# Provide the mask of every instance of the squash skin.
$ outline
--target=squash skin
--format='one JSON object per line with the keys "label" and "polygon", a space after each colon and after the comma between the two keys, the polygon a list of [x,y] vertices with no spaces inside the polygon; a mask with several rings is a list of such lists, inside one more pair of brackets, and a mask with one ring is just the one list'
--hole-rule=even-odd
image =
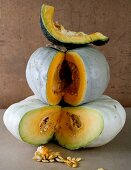
{"label": "squash skin", "polygon": [[31,96],[25,99],[20,102],[14,104],[9,107],[5,112],[3,118],[4,123],[7,128],[17,139],[22,140],[19,133],[19,124],[23,116],[29,111],[40,108],[48,105],[43,104],[35,95],[34,95],[35,96]]}
{"label": "squash skin", "polygon": [[110,78],[110,72],[108,63],[106,60],[105,56],[100,52],[96,49],[90,46],[86,46],[88,47],[83,47],[74,49],[67,52],[76,52],[82,59],[85,65],[87,77],[87,87],[85,96],[83,100],[78,104],[81,104],[89,102],[94,100],[101,96],[104,92],[108,85]]}
{"label": "squash skin", "polygon": [[104,128],[102,132],[99,137],[94,140],[89,144],[85,147],[98,147],[104,145],[108,143],[115,138],[115,137],[122,129],[125,123],[126,119],[126,113],[122,105],[117,101],[109,97],[110,96],[103,95],[103,96],[94,101],[87,104],[82,105],[82,107],[85,107],[95,109],[100,112],[104,120]]}

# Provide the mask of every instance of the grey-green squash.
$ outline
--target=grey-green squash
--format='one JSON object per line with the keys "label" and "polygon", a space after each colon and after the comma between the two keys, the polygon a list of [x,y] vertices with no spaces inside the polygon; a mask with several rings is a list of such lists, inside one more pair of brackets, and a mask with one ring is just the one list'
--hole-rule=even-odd
{"label": "grey-green squash", "polygon": [[74,106],[94,100],[101,96],[104,92],[108,84],[110,78],[109,67],[106,59],[104,55],[99,51],[91,46],[86,46],[88,47],[84,47],[72,49],[65,52],[60,51],[49,47],[42,47],[36,50],[31,56],[28,62],[26,70],[26,78],[28,83],[34,94],[38,96],[43,102],[51,105],[55,105],[59,103],[63,99],[67,103]]}
{"label": "grey-green squash", "polygon": [[50,106],[43,104],[36,96],[32,96],[20,102],[14,104],[9,107],[4,114],[3,120],[5,125],[10,132],[17,138],[23,141],[33,145],[39,145],[44,144],[51,140],[54,135],[59,144],[64,147],[71,150],[78,149],[82,147],[96,147],[101,146],[109,142],[120,132],[124,125],[126,117],[125,111],[121,104],[115,100],[107,96],[103,96],[96,100],[87,104],[84,104],[80,106],[74,107],[70,107]]}

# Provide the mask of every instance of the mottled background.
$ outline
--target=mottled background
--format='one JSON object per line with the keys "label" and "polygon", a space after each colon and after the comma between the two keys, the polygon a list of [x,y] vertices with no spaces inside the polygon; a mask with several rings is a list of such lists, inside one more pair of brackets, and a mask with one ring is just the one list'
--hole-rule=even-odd
{"label": "mottled background", "polygon": [[52,5],[56,7],[55,19],[64,25],[68,29],[78,31],[83,31],[87,33],[91,33],[97,31],[101,32],[106,35],[110,37],[110,42],[106,45],[101,47],[97,47],[105,54],[110,66],[111,74],[111,80],[108,88],[105,93],[113,97],[121,102],[125,106],[131,106],[131,37],[131,0],[108,0],[48,0],[44,1],[40,0],[0,0],[0,108],[6,108],[11,104],[20,100],[32,94],[30,89],[27,84],[25,77],[25,72],[26,64],[32,52],[41,46],[45,46],[48,42],[44,36],[43,36],[39,26],[39,19],[40,7],[43,2]]}

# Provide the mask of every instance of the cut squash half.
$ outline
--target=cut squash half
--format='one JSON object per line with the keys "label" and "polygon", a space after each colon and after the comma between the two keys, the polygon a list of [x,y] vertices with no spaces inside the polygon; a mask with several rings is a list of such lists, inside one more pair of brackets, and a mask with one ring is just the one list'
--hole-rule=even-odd
{"label": "cut squash half", "polygon": [[100,113],[93,109],[85,108],[81,106],[77,107],[72,107],[62,108],[62,114],[59,121],[59,125],[57,130],[55,134],[56,139],[59,143],[61,145],[66,148],[71,150],[78,149],[82,147],[86,147],[89,143],[99,136],[102,131],[103,131],[104,123],[103,118]]}
{"label": "cut squash half", "polygon": [[77,48],[64,52],[51,48],[40,48],[34,52],[28,62],[26,71],[26,75],[27,81],[34,94],[38,96],[43,102],[48,104],[53,105],[59,104],[62,99],[67,103],[74,106],[94,100],[102,95],[108,84],[109,80],[109,67],[107,62],[103,54],[102,54],[97,50],[89,46],[85,47]]}
{"label": "cut squash half", "polygon": [[77,53],[73,52],[68,52],[64,55],[64,59],[62,55],[61,57],[60,51],[54,58],[54,59],[50,65],[48,72],[47,87],[47,96],[48,103],[53,104],[51,105],[58,104],[61,100],[63,97],[63,100],[69,104],[74,105],[76,105],[82,102],[83,99],[86,92],[87,80],[87,76],[85,66],[82,59],[81,58]]}
{"label": "cut squash half", "polygon": [[22,140],[30,144],[37,145],[45,144],[53,137],[55,130],[56,126],[57,126],[60,115],[60,109],[58,106],[54,106],[50,107],[51,106],[45,106],[45,107],[33,110],[30,111],[25,114],[22,118],[19,125],[19,133]]}
{"label": "cut squash half", "polygon": [[47,5],[43,4],[41,8],[40,23],[43,34],[47,37],[47,39],[55,44],[66,46],[77,45],[82,45],[92,43],[96,45],[102,45],[108,42],[109,38],[105,36],[101,33],[99,32],[93,33],[88,35],[83,32],[78,32],[70,31],[66,30],[63,26],[59,24],[54,22],[53,20],[54,12],[54,7],[52,6]]}

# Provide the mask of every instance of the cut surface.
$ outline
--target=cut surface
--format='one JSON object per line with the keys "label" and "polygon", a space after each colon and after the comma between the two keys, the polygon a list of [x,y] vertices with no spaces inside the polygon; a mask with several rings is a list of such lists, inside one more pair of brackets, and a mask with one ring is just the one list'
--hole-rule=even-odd
{"label": "cut surface", "polygon": [[86,147],[88,144],[99,136],[103,129],[104,124],[103,119],[100,113],[93,109],[91,109],[84,107],[68,107],[62,109],[62,113],[59,121],[59,125],[56,131],[55,136],[59,144],[68,149],[75,150],[73,149],[78,149],[82,147]]}
{"label": "cut surface", "polygon": [[22,140],[30,144],[35,145],[39,145],[47,143],[53,136],[55,131],[56,126],[58,123],[58,122],[60,115],[61,108],[58,106],[45,106],[45,107],[38,109],[27,112],[21,120],[19,126],[19,133]]}
{"label": "cut surface", "polygon": [[47,91],[47,95],[48,103],[52,105],[56,105],[57,104],[61,101],[62,97],[63,85],[63,83],[60,77],[60,72],[62,64],[64,60],[64,53],[60,52],[58,52],[54,58],[51,64],[50,65],[48,72],[48,77],[46,87]]}
{"label": "cut surface", "polygon": [[81,58],[77,53],[73,52],[70,51],[65,54],[61,52],[58,52],[50,65],[48,73],[47,86],[46,84],[47,92],[47,96],[49,104],[54,105],[58,104],[61,100],[63,98],[65,102],[74,106],[80,104],[81,102],[84,98],[86,92],[87,84],[87,75],[83,60]]}
{"label": "cut surface", "polygon": [[55,44],[66,45],[64,46],[71,44],[84,44],[93,43],[97,45],[102,45],[109,40],[109,38],[98,32],[91,34],[88,35],[82,32],[78,32],[70,31],[66,30],[62,25],[53,22],[54,11],[54,7],[46,5],[43,4],[41,10],[41,14],[40,21],[42,30],[44,34],[49,40]]}
{"label": "cut surface", "polygon": [[66,91],[64,97],[64,101],[68,103],[68,104],[75,105],[73,106],[80,104],[84,98],[86,92],[87,86],[87,75],[85,66],[83,61],[79,55],[75,52],[71,52],[71,51],[66,53],[66,59],[68,63],[69,67],[71,71],[71,78],[72,82],[67,86]]}

